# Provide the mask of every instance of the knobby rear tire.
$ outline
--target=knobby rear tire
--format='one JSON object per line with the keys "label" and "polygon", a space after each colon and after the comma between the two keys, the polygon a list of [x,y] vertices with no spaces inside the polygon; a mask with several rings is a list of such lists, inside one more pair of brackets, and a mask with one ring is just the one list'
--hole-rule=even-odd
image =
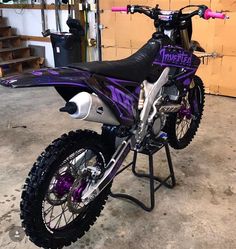
{"label": "knobby rear tire", "polygon": [[25,232],[32,242],[39,247],[56,249],[68,246],[84,235],[96,221],[100,214],[108,198],[110,192],[111,184],[106,187],[94,201],[90,203],[85,215],[77,221],[77,217],[73,222],[72,225],[68,224],[65,228],[61,228],[54,232],[48,230],[44,222],[42,212],[43,214],[42,207],[48,183],[55,173],[60,164],[68,155],[81,148],[91,148],[102,153],[106,163],[110,160],[112,153],[103,142],[100,135],[91,131],[78,131],[74,132],[71,132],[67,135],[63,135],[50,144],[46,149],[39,157],[33,166],[26,180],[22,194],[22,199],[20,204],[22,224],[25,230]]}

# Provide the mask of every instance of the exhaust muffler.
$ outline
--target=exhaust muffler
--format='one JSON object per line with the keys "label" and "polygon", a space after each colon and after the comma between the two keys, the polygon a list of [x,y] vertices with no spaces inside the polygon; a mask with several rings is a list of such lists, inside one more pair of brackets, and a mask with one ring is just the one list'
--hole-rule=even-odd
{"label": "exhaust muffler", "polygon": [[119,125],[119,122],[110,109],[98,96],[94,94],[90,94],[86,92],[81,92],[74,96],[70,101],[66,103],[66,106],[60,109],[61,112],[65,112],[69,113],[72,118],[83,120],[100,123],[112,125]]}

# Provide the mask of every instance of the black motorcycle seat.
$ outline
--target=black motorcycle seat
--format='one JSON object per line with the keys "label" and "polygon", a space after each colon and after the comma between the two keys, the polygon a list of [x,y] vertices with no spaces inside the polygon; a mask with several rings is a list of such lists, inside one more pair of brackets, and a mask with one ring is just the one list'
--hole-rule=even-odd
{"label": "black motorcycle seat", "polygon": [[70,67],[90,72],[92,73],[114,78],[131,81],[138,82],[143,82],[147,77],[149,73],[154,60],[160,47],[160,43],[151,38],[144,46],[131,56],[127,58],[115,61],[99,61],[83,63],[75,63],[68,66]]}

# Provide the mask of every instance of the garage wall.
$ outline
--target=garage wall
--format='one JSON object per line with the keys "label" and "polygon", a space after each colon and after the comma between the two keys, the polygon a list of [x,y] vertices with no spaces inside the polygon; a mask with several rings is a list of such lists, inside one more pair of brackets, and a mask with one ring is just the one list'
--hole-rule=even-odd
{"label": "garage wall", "polygon": [[[42,36],[41,9],[13,9],[3,8],[2,11],[3,16],[7,18],[9,25],[16,29],[17,34],[21,35],[41,37]],[[54,67],[54,61],[53,52],[52,48],[51,43],[47,42],[35,41],[28,41],[27,44],[30,45],[44,46],[46,55],[45,56],[45,64],[50,67]],[[97,39],[97,26],[95,16],[95,12],[91,11],[88,14],[88,20],[89,24],[88,37],[89,38]],[[45,10],[45,17],[46,29],[50,29],[51,31],[55,31],[56,27],[55,10]],[[68,10],[60,10],[60,16],[62,31],[66,33],[69,29],[66,23],[68,16]],[[98,51],[97,47],[87,48],[87,60],[98,60]],[[56,0],[46,0],[48,5],[53,4]],[[35,4],[39,4],[42,0],[36,0]],[[94,3],[94,0],[87,0],[88,3]],[[74,16],[74,10],[73,13]]]}
{"label": "garage wall", "polygon": [[161,9],[177,9],[189,4],[204,4],[215,10],[219,11],[223,10],[229,12],[230,20],[225,21],[219,20],[205,20],[195,17],[193,21],[193,39],[198,41],[205,49],[207,53],[215,53],[221,57],[205,59],[197,74],[204,80],[207,92],[217,94],[231,96],[236,96],[236,44],[235,40],[236,36],[236,1],[232,0],[145,0],[132,0],[128,1],[122,0],[100,0],[100,6],[104,11],[101,15],[101,22],[104,28],[102,32],[103,60],[110,60],[124,58],[132,54],[146,42],[154,31],[153,21],[143,15],[128,15],[125,13],[111,13],[111,6],[124,6],[128,4],[137,4],[154,6],[158,3]]}
{"label": "garage wall", "polygon": [[[18,35],[38,36],[41,37],[42,35],[41,11],[36,9],[35,10],[25,9],[27,10],[15,9],[2,9],[2,13],[4,17],[6,17],[9,25],[16,29]],[[54,61],[52,48],[50,43],[46,42],[28,41],[27,44],[32,45],[45,46],[45,65],[54,67]],[[53,10],[46,10],[45,12],[47,27],[52,30],[56,30],[55,11]],[[66,24],[66,21],[68,17],[68,12],[62,9],[61,14],[61,22],[63,31],[68,31],[68,28]]]}

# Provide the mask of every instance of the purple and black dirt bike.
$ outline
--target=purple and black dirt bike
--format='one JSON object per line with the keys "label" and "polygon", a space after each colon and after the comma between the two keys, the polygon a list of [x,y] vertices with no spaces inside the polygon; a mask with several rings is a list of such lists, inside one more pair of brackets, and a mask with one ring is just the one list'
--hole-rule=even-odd
{"label": "purple and black dirt bike", "polygon": [[[200,60],[193,51],[204,51],[200,44],[191,40],[192,32],[192,17],[197,15],[204,19],[215,18],[226,19],[225,14],[213,12],[205,5],[195,5],[187,6],[177,11],[163,11],[157,6],[153,8],[135,5],[124,7],[114,7],[112,11],[124,11],[131,14],[138,13],[144,14],[153,20],[157,30],[149,41],[133,55],[125,59],[114,61],[93,62],[73,64],[66,67],[50,69],[43,69],[1,80],[1,85],[14,88],[31,87],[53,86],[67,103],[60,111],[68,113],[72,118],[96,122],[103,124],[101,134],[86,130],[80,130],[63,135],[50,144],[39,157],[30,172],[26,181],[22,195],[21,208],[21,217],[23,226],[31,241],[40,247],[49,248],[61,248],[70,244],[83,236],[95,222],[107,200],[113,180],[124,160],[131,150],[138,152],[146,151],[156,146],[160,146],[160,138],[167,137],[168,143],[175,149],[183,149],[190,143],[198,129],[203,112],[204,102],[204,87],[200,77],[194,76],[200,64]],[[183,11],[189,7],[197,9],[189,14]]]}

